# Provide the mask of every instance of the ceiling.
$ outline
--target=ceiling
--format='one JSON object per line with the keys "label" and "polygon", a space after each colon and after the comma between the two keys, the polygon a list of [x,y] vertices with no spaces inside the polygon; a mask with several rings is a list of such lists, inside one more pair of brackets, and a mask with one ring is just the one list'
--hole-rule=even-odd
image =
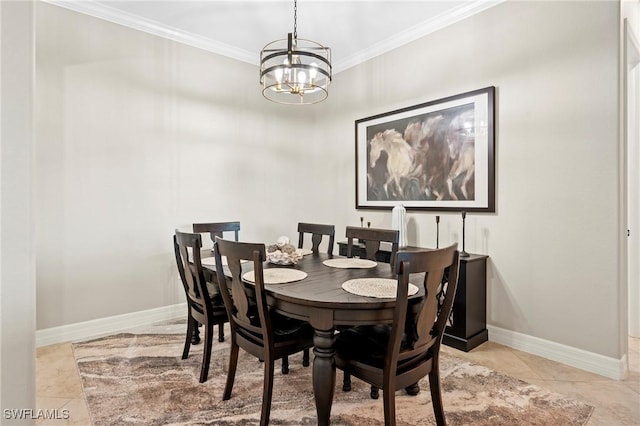
{"label": "ceiling", "polygon": [[[45,0],[46,2],[187,44],[252,64],[258,65],[260,50],[269,42],[286,37],[288,32],[293,32],[294,1],[227,1],[207,0],[193,1],[147,0],[128,1],[118,0]],[[313,40],[331,48],[334,74],[500,3],[505,0],[420,0],[407,1],[327,0],[323,1],[299,0],[297,7],[297,37]]]}

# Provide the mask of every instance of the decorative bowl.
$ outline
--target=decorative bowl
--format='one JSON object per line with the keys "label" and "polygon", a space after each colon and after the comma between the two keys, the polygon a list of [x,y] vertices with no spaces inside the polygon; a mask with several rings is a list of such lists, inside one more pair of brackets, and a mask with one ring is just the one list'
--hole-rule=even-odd
{"label": "decorative bowl", "polygon": [[289,254],[285,252],[279,251],[281,250],[277,250],[273,252],[267,253],[267,261],[274,264],[283,265],[292,265],[297,263],[302,257],[301,253],[296,252]]}
{"label": "decorative bowl", "polygon": [[292,265],[297,263],[302,258],[302,254],[292,245],[290,243],[289,238],[285,236],[280,236],[275,244],[268,246],[267,251],[267,261],[274,264],[283,265]]}

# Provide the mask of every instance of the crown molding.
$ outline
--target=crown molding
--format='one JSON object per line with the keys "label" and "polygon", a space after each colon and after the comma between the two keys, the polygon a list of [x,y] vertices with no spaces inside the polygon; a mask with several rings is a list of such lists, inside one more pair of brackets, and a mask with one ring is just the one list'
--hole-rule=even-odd
{"label": "crown molding", "polygon": [[[260,52],[252,52],[191,33],[151,20],[127,13],[104,4],[88,1],[66,0],[43,0],[44,2],[91,16],[174,41],[237,60],[254,65],[259,66],[258,56]],[[463,4],[459,7],[437,16],[407,29],[348,58],[334,63],[332,68],[334,75],[408,43],[488,9],[507,0],[474,0]]]}
{"label": "crown molding", "polygon": [[334,73],[340,72],[357,65],[423,37],[436,31],[460,21],[506,1],[507,0],[476,0],[464,4],[459,7],[442,14],[436,16],[428,20],[413,26],[389,38],[366,49],[351,57],[334,64],[333,69]]}
{"label": "crown molding", "polygon": [[164,38],[214,53],[258,66],[258,52],[251,52],[223,43],[200,36],[151,20],[139,17],[108,6],[90,1],[64,0],[43,0],[44,2],[111,22],[117,24]]}

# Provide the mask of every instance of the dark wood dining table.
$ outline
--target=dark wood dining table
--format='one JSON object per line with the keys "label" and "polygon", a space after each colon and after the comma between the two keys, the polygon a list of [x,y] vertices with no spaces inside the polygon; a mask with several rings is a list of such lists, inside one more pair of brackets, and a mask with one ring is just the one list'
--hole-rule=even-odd
{"label": "dark wood dining table", "polygon": [[[350,326],[393,322],[395,300],[361,296],[349,293],[342,288],[342,283],[351,279],[364,278],[395,278],[388,263],[379,263],[373,268],[361,269],[355,268],[345,269],[330,267],[323,264],[324,259],[341,258],[341,256],[318,253],[313,253],[304,256],[296,265],[290,266],[275,265],[265,261],[264,268],[283,267],[297,269],[307,273],[307,277],[301,281],[279,284],[266,284],[267,301],[271,308],[284,315],[309,322],[315,331],[314,342],[314,355],[312,375],[313,389],[317,413],[318,425],[329,425],[336,379],[336,369],[334,355],[335,330],[337,326]],[[412,299],[419,301],[424,294],[420,279],[424,277],[417,276],[410,279],[421,290]],[[252,268],[249,263],[243,265],[243,270]]]}

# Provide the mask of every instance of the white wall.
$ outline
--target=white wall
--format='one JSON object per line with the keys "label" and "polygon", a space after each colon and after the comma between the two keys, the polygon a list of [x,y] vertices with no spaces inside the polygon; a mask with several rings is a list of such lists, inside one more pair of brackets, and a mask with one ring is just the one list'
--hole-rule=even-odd
{"label": "white wall", "polygon": [[[619,258],[618,125],[617,53],[619,12],[615,2],[507,2],[335,76],[328,101],[314,107],[298,109],[271,104],[259,96],[257,68],[51,6],[38,3],[37,165],[38,329],[177,303],[181,298],[170,247],[172,229],[205,220],[242,220],[242,239],[266,241],[284,233],[293,237],[298,220],[335,223],[339,239],[346,224],[358,224],[361,215],[374,226],[390,226],[390,213],[354,210],[354,119],[491,85],[497,86],[497,214],[468,215],[467,251],[489,254],[488,320],[491,325],[617,359],[621,358],[618,313]],[[410,244],[434,246],[434,213],[412,213]],[[442,214],[440,245],[459,239],[459,215]]]}
{"label": "white wall", "polygon": [[638,63],[640,56],[639,36],[640,32],[640,1],[623,1],[621,5],[622,34],[621,53],[622,62],[621,71],[621,81],[623,81],[623,111],[625,111],[622,126],[624,131],[627,154],[627,191],[629,195],[627,220],[630,232],[628,240],[628,256],[629,260],[628,271],[629,286],[628,297],[628,320],[629,336],[640,337],[640,172],[637,166],[640,162],[640,67]]}
{"label": "white wall", "polygon": [[19,415],[7,415],[4,410],[21,410],[35,406],[35,307],[36,288],[35,273],[35,251],[33,239],[33,210],[32,195],[34,165],[33,118],[34,44],[33,2],[0,2],[0,227],[1,240],[0,255],[0,407],[2,413],[1,424],[35,424],[32,419],[18,419]]}
{"label": "white wall", "polygon": [[[332,115],[330,125],[322,124],[328,140],[340,140],[346,151],[339,179],[345,186],[340,205],[353,225],[363,216],[375,226],[390,226],[390,214],[354,210],[354,120],[368,116],[492,85],[496,86],[496,125],[497,214],[468,214],[466,250],[490,255],[488,283],[488,322],[493,326],[619,359],[618,293],[620,284],[618,243],[624,225],[619,222],[619,191],[617,83],[618,4],[611,2],[507,2],[336,76],[325,112]],[[417,230],[408,242],[422,246],[435,246],[435,214],[442,216],[440,245],[459,240],[462,222],[458,214],[408,213]]]}
{"label": "white wall", "polygon": [[184,297],[175,267],[171,238],[175,228],[190,229],[192,222],[241,220],[241,238],[250,241],[274,241],[281,233],[294,237],[298,220],[335,221],[330,209],[320,209],[320,199],[334,205],[333,193],[324,191],[324,183],[332,168],[318,159],[323,147],[311,148],[305,127],[308,111],[273,104],[261,98],[256,67],[46,4],[37,3],[37,203],[36,231],[37,243],[37,329],[43,329],[179,303]]}

